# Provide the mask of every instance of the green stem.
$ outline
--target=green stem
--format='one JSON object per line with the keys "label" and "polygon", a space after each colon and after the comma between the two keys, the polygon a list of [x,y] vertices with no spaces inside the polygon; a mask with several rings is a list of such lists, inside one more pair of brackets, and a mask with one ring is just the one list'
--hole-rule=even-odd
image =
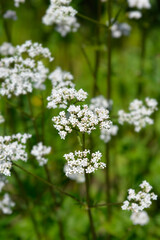
{"label": "green stem", "polygon": [[51,187],[62,194],[67,196],[73,199],[80,204],[83,205],[83,203],[78,199],[72,195],[60,189],[51,183],[44,179],[39,176],[36,175],[25,169],[21,166],[14,162],[13,161],[13,166],[16,166],[17,167],[28,174],[40,181],[47,185]]}
{"label": "green stem", "polygon": [[108,28],[106,24],[101,23],[98,21],[84,15],[80,13],[77,13],[77,17],[78,16],[81,18],[93,23],[98,25],[102,27]]}
{"label": "green stem", "polygon": [[[84,171],[85,175],[85,180],[86,194],[87,210],[88,215],[90,224],[90,226],[92,237],[93,240],[96,240],[96,234],[94,224],[91,210],[90,197],[90,190],[89,175],[85,172],[87,171]],[[82,136],[82,149],[84,152],[85,148],[85,132]]]}

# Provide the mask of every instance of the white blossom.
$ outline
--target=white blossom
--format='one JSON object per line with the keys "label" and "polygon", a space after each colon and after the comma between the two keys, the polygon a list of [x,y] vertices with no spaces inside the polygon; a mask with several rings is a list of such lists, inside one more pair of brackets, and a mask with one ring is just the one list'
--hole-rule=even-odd
{"label": "white blossom", "polygon": [[6,184],[8,182],[6,178],[3,174],[0,174],[0,192],[1,192],[3,188]]}
{"label": "white blossom", "polygon": [[140,226],[146,225],[149,221],[149,217],[146,211],[141,211],[139,212],[134,212],[132,213],[130,218],[134,225],[142,225]]}
{"label": "white blossom", "polygon": [[14,0],[14,5],[15,7],[19,7],[20,3],[25,3],[25,0]]}
{"label": "white blossom", "polygon": [[129,35],[131,30],[131,26],[129,24],[125,23],[116,23],[118,22],[114,23],[111,27],[112,37],[115,38],[119,38],[123,36],[127,36]]}
{"label": "white blossom", "polygon": [[34,145],[31,151],[31,155],[32,153],[33,157],[34,155],[40,166],[41,166],[45,165],[48,161],[48,159],[44,157],[44,155],[48,155],[51,151],[51,147],[50,146],[48,147],[42,144],[44,143],[40,142],[36,145]]}
{"label": "white blossom", "polygon": [[138,8],[139,9],[147,9],[151,8],[151,5],[149,0],[128,0],[128,3],[129,7],[133,8],[134,7]]}
{"label": "white blossom", "polygon": [[[85,182],[85,177],[84,173],[79,174],[81,173],[71,173],[73,174],[69,174],[66,176],[72,180],[74,180],[78,183],[82,183]],[[69,167],[67,164],[65,164],[64,169],[65,175],[66,173],[67,172],[68,172],[70,168]]]}
{"label": "white blossom", "polygon": [[50,25],[54,24],[56,25],[56,29],[63,37],[67,35],[70,32],[76,32],[80,25],[77,21],[76,17],[75,16],[77,12],[77,11],[70,6],[69,5],[71,1],[71,0],[66,1],[58,0],[50,0],[50,4],[47,10],[46,9],[46,13],[42,19],[42,22],[46,25]]}
{"label": "white blossom", "polygon": [[0,54],[4,56],[13,55],[14,54],[16,50],[14,46],[13,48],[13,45],[11,43],[5,42],[0,46]]}
{"label": "white blossom", "polygon": [[123,210],[129,210],[137,213],[142,211],[146,208],[149,208],[152,203],[151,199],[152,200],[157,200],[157,195],[155,195],[152,191],[150,194],[152,187],[147,181],[143,181],[142,184],[139,185],[141,189],[141,191],[140,191],[136,194],[134,189],[129,189],[128,191],[128,195],[127,199],[129,200],[124,201],[122,207]]}
{"label": "white blossom", "polygon": [[106,143],[110,141],[112,136],[118,135],[117,134],[118,130],[118,126],[116,125],[111,125],[109,129],[103,129],[102,127],[101,132],[100,139],[102,140]]}
{"label": "white blossom", "polygon": [[11,199],[9,194],[7,193],[5,193],[2,200],[0,200],[0,207],[1,211],[5,214],[11,214],[12,212],[12,208],[13,206],[14,208],[15,204]]}
{"label": "white blossom", "polygon": [[[9,98],[13,95],[18,96],[22,94],[23,95],[32,92],[33,88],[42,89],[40,90],[45,89],[45,87],[44,83],[47,77],[48,71],[49,71],[40,60],[33,59],[37,56],[48,58],[51,62],[53,59],[50,52],[48,48],[43,48],[41,44],[37,43],[33,43],[30,41],[26,41],[25,43],[19,46],[19,44],[15,49],[15,53],[10,57],[5,57],[0,60],[0,77],[3,81],[2,80],[0,91],[0,95],[4,96],[5,95]],[[26,57],[24,59],[24,52]]]}
{"label": "white blossom", "polygon": [[66,159],[68,167],[66,170],[66,176],[68,176],[68,177],[72,174],[84,174],[84,170],[87,173],[91,173],[96,171],[96,170],[105,168],[106,166],[106,164],[100,161],[102,156],[102,154],[98,151],[94,153],[90,153],[90,150],[85,149],[84,151],[76,151],[73,153],[65,154],[64,157]]}
{"label": "white blossom", "polygon": [[109,111],[103,108],[96,108],[94,112],[90,110],[88,106],[86,105],[81,105],[83,106],[77,105],[70,105],[66,113],[65,111],[61,111],[58,116],[53,117],[52,120],[54,123],[53,127],[54,126],[58,131],[61,138],[61,139],[65,139],[67,133],[71,133],[73,129],[77,130],[83,133],[87,133],[90,134],[92,130],[96,129],[96,126],[99,125],[101,130],[101,128],[106,128],[106,129],[110,128],[111,123],[112,122],[108,120],[109,118]]}
{"label": "white blossom", "polygon": [[31,135],[29,134],[22,134],[18,133],[18,134],[10,136],[0,136],[0,173],[5,175],[10,176],[11,174],[10,170],[12,166],[12,161],[19,161],[17,160],[27,161],[28,156],[26,150],[26,145],[27,139],[31,137]]}
{"label": "white blossom", "polygon": [[139,11],[132,11],[128,12],[128,17],[131,19],[140,19],[142,17],[142,13]]}
{"label": "white blossom", "polygon": [[17,16],[15,11],[11,10],[7,10],[3,15],[3,18],[7,19],[11,19],[15,21],[16,19],[17,21]]}
{"label": "white blossom", "polygon": [[113,102],[112,100],[108,100],[102,95],[100,95],[91,99],[91,102],[89,106],[90,109],[93,110],[97,108],[101,108],[110,109],[112,106]]}
{"label": "white blossom", "polygon": [[118,118],[119,123],[123,125],[126,122],[132,125],[134,125],[136,133],[137,132],[138,132],[148,124],[150,125],[154,123],[154,120],[150,118],[150,115],[154,113],[157,109],[157,105],[158,105],[157,101],[155,99],[151,99],[147,97],[145,100],[146,106],[144,104],[143,106],[143,102],[137,99],[130,103],[129,108],[129,113],[124,112],[124,110],[119,110],[118,114],[119,118],[119,120]]}

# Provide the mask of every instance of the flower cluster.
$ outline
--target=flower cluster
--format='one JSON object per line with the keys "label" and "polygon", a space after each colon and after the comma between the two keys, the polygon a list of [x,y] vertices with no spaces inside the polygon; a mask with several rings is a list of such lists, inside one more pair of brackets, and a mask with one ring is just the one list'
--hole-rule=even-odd
{"label": "flower cluster", "polygon": [[111,136],[113,136],[117,135],[118,130],[118,126],[116,125],[111,125],[109,129],[106,129],[102,128],[101,131],[100,139],[102,140],[106,143],[110,141],[111,140]]}
{"label": "flower cluster", "polygon": [[31,155],[32,153],[33,157],[34,155],[40,166],[46,165],[45,164],[47,163],[48,159],[43,156],[46,155],[50,153],[51,151],[51,147],[48,147],[42,144],[42,142],[40,142],[36,145],[34,145],[31,151]]}
{"label": "flower cluster", "polygon": [[137,213],[142,211],[146,208],[149,208],[152,203],[151,199],[152,200],[157,200],[157,195],[156,195],[152,192],[151,194],[150,192],[152,188],[152,187],[147,181],[143,181],[139,186],[140,186],[141,190],[136,194],[134,189],[129,189],[128,191],[128,195],[127,199],[129,200],[124,201],[123,204],[122,209],[125,210],[129,210]]}
{"label": "flower cluster", "polygon": [[11,43],[5,42],[0,46],[0,55],[6,56],[11,55],[13,55],[14,54],[16,50],[14,46],[13,48],[13,45]]}
{"label": "flower cluster", "polygon": [[134,8],[135,7],[139,9],[147,9],[151,8],[151,5],[149,0],[128,0],[128,4],[130,8]]}
{"label": "flower cluster", "polygon": [[21,3],[25,3],[25,0],[14,0],[14,5],[15,7],[19,7],[20,2]]}
{"label": "flower cluster", "polygon": [[131,19],[140,19],[142,17],[142,13],[139,11],[132,11],[128,12],[128,17]]}
{"label": "flower cluster", "polygon": [[102,108],[110,110],[112,106],[113,102],[112,100],[108,100],[102,95],[100,95],[91,99],[91,102],[89,106],[90,109],[93,110],[97,108]]}
{"label": "flower cluster", "polygon": [[67,35],[70,32],[76,32],[80,25],[79,24],[75,16],[77,12],[77,11],[70,6],[69,5],[71,1],[72,0],[50,0],[50,5],[47,10],[46,13],[43,18],[42,21],[45,25],[50,25],[54,24],[56,25],[56,29],[63,37]]}
{"label": "flower cluster", "polygon": [[135,131],[138,132],[148,124],[150,125],[154,123],[153,119],[150,118],[150,115],[154,113],[155,110],[157,110],[157,106],[158,104],[156,100],[154,99],[146,98],[145,101],[146,105],[147,106],[143,105],[143,102],[137,99],[130,103],[129,108],[130,113],[127,113],[122,110],[121,110],[118,112],[119,120],[118,120],[120,124],[124,124],[124,122],[127,122],[135,127]]}
{"label": "flower cluster", "polygon": [[17,16],[15,11],[11,10],[7,10],[3,15],[3,18],[7,19],[11,19],[15,21],[16,19],[17,21]]}
{"label": "flower cluster", "polygon": [[111,123],[112,122],[108,120],[109,118],[109,111],[103,108],[96,108],[94,112],[90,110],[88,106],[84,105],[80,106],[70,105],[66,113],[65,111],[61,111],[58,116],[53,117],[52,120],[54,122],[54,126],[58,131],[61,138],[61,139],[65,139],[67,133],[71,133],[73,129],[77,130],[83,133],[87,133],[90,134],[92,130],[96,129],[96,125],[100,125],[100,128],[106,128],[106,129],[110,128]]}
{"label": "flower cluster", "polygon": [[10,170],[12,166],[12,161],[19,161],[17,160],[27,161],[28,156],[26,150],[26,145],[25,145],[27,141],[31,136],[30,134],[22,134],[18,133],[18,134],[10,136],[3,136],[5,137],[0,136],[0,173],[5,175],[10,176],[11,175]]}
{"label": "flower cluster", "polygon": [[146,225],[149,221],[149,217],[146,211],[143,211],[139,212],[133,212],[130,218],[134,225],[142,225],[140,226]]}
{"label": "flower cluster", "polygon": [[64,157],[66,159],[68,167],[66,170],[66,176],[68,176],[68,177],[72,174],[84,174],[84,172],[89,173],[95,172],[96,170],[105,168],[106,166],[106,164],[100,161],[102,156],[102,154],[98,151],[94,153],[90,153],[90,150],[86,150],[86,149],[83,151],[76,151],[73,153],[65,154]]}
{"label": "flower cluster", "polygon": [[57,68],[54,72],[50,74],[49,78],[52,82],[53,88],[51,94],[52,95],[47,98],[48,102],[47,108],[52,108],[54,109],[58,107],[61,108],[67,108],[67,107],[69,104],[83,101],[86,99],[88,94],[82,89],[78,90],[78,91],[74,88],[75,86],[72,81],[73,80],[73,76],[68,72],[62,71],[61,68]]}
{"label": "flower cluster", "polygon": [[[71,173],[73,174],[69,174],[66,176],[72,180],[74,180],[78,183],[82,183],[85,182],[85,177],[84,173],[79,174],[81,173]],[[64,169],[65,176],[67,174],[65,173],[69,171],[69,166],[66,164],[65,163]]]}
{"label": "flower cluster", "polygon": [[[18,95],[24,94],[22,95],[32,92],[33,88],[41,89],[45,89],[45,87],[44,83],[47,77],[48,71],[48,70],[41,61],[38,61],[34,59],[37,56],[41,56],[45,58],[49,58],[50,61],[52,61],[51,54],[48,48],[43,48],[41,44],[37,43],[33,43],[30,41],[26,41],[25,43],[20,46],[16,46],[14,54],[10,57],[5,57],[0,60],[0,79],[2,79],[2,81],[0,91],[0,95],[4,96],[5,95],[9,98],[13,95],[20,96]],[[28,57],[24,57],[24,55],[28,55]]]}
{"label": "flower cluster", "polygon": [[128,36],[130,33],[131,29],[130,25],[129,25],[126,23],[116,23],[118,22],[114,23],[111,27],[112,37],[115,38],[119,38],[123,36]]}

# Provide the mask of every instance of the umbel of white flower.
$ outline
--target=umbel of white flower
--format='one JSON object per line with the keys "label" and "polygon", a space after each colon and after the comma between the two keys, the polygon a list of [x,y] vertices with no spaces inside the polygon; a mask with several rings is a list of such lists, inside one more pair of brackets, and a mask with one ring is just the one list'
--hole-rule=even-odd
{"label": "umbel of white flower", "polygon": [[112,136],[118,135],[117,134],[118,130],[118,126],[116,125],[111,125],[109,129],[106,129],[102,128],[101,130],[100,139],[104,141],[106,143],[110,141]]}
{"label": "umbel of white flower", "polygon": [[107,120],[109,119],[109,111],[103,108],[96,108],[94,112],[90,110],[88,106],[86,105],[81,105],[83,106],[77,105],[70,105],[66,113],[65,111],[61,111],[58,116],[53,117],[52,120],[55,124],[53,126],[57,129],[61,139],[65,139],[67,133],[71,133],[73,129],[83,133],[87,133],[90,134],[92,130],[96,129],[96,125],[100,125],[100,129],[103,128],[109,129],[111,124],[111,121]]}
{"label": "umbel of white flower", "polygon": [[84,172],[88,173],[92,173],[99,169],[102,169],[106,167],[106,164],[100,161],[102,156],[102,154],[98,151],[94,153],[90,153],[90,150],[85,149],[84,151],[75,151],[74,153],[72,152],[68,154],[65,154],[64,157],[66,159],[68,167],[66,170],[66,176],[68,177],[72,174],[84,174]]}
{"label": "umbel of white flower", "polygon": [[131,30],[131,26],[129,24],[125,23],[119,23],[118,22],[114,23],[111,27],[111,31],[113,39],[114,38],[119,38],[123,36],[127,36],[129,35]]}
{"label": "umbel of white flower", "polygon": [[90,109],[93,110],[97,108],[102,108],[107,109],[109,110],[112,106],[113,102],[112,100],[108,100],[102,95],[98,95],[100,96],[97,96],[91,99],[90,102],[91,102],[89,106]]}
{"label": "umbel of white flower", "polygon": [[0,55],[5,56],[13,55],[14,54],[16,50],[14,46],[10,43],[6,42],[4,42],[0,47]]}
{"label": "umbel of white flower", "polygon": [[129,210],[137,213],[142,211],[147,208],[149,208],[152,203],[152,200],[157,200],[157,195],[155,195],[152,191],[150,194],[152,187],[147,181],[143,181],[139,186],[140,186],[141,190],[136,194],[134,189],[129,189],[128,191],[128,195],[127,199],[129,200],[124,201],[122,207],[123,210]]}
{"label": "umbel of white flower", "polygon": [[[69,179],[74,180],[78,183],[82,183],[85,182],[85,177],[84,172],[82,173],[76,173],[68,174],[67,176]],[[68,164],[65,164],[64,168],[64,172],[66,176],[66,172],[70,171],[70,166],[69,168]]]}
{"label": "umbel of white flower", "polygon": [[149,124],[150,125],[154,123],[154,120],[150,118],[150,115],[154,113],[157,109],[157,105],[158,105],[157,101],[155,99],[151,99],[147,97],[145,100],[146,107],[141,100],[135,99],[134,101],[130,103],[129,108],[129,113],[124,112],[124,110],[119,110],[118,114],[119,120],[118,118],[119,123],[123,125],[126,122],[132,125],[134,125],[136,133],[137,132],[138,132],[147,125]]}
{"label": "umbel of white flower", "polygon": [[83,89],[77,90],[75,88],[75,84],[73,84],[72,79],[73,81],[73,76],[68,72],[62,71],[61,68],[57,67],[55,71],[50,74],[49,78],[52,82],[53,89],[52,90],[51,95],[47,98],[48,102],[47,108],[52,108],[54,109],[58,107],[61,108],[67,108],[67,106],[71,105],[71,104],[83,101],[86,99],[88,94]]}
{"label": "umbel of white flower", "polygon": [[31,155],[32,153],[33,157],[34,155],[39,164],[39,166],[41,166],[45,165],[48,161],[48,159],[44,157],[44,155],[48,155],[51,151],[51,147],[50,146],[48,147],[42,144],[44,143],[40,142],[36,145],[34,145],[31,151]]}
{"label": "umbel of white flower", "polygon": [[151,7],[150,1],[148,0],[128,0],[128,3],[129,7],[133,8],[134,7],[138,8],[139,9],[150,9]]}
{"label": "umbel of white flower", "polygon": [[69,5],[71,1],[72,0],[50,0],[50,4],[47,10],[46,9],[46,13],[42,19],[42,22],[46,25],[50,25],[54,24],[56,25],[56,29],[63,37],[67,35],[70,32],[76,32],[80,25],[77,21],[76,17],[75,16],[77,12],[77,11],[70,6]]}
{"label": "umbel of white flower", "polygon": [[15,7],[19,7],[20,3],[25,3],[25,0],[14,0],[14,5]]}
{"label": "umbel of white flower", "polygon": [[12,212],[12,207],[16,206],[15,205],[15,204],[11,199],[9,194],[7,193],[5,193],[2,199],[1,201],[0,199],[0,207],[1,211],[5,214],[11,214]]}
{"label": "umbel of white flower", "polygon": [[9,99],[13,95],[20,96],[18,95],[24,94],[22,95],[32,92],[33,88],[41,89],[45,89],[44,83],[46,79],[49,70],[45,67],[42,61],[38,61],[34,58],[38,56],[40,57],[47,58],[51,61],[53,60],[50,52],[48,48],[43,48],[41,44],[37,43],[33,43],[30,41],[26,41],[25,43],[19,46],[16,46],[15,51],[13,51],[13,55],[9,57],[5,57],[0,60],[0,77],[2,81],[0,89],[0,95],[4,96],[5,94]]}
{"label": "umbel of white flower", "polygon": [[32,136],[29,134],[22,134],[18,133],[18,134],[10,136],[0,136],[0,173],[5,175],[10,176],[11,174],[10,170],[11,170],[13,160],[14,161],[19,161],[17,160],[27,161],[28,156],[26,150],[26,144],[27,140]]}
{"label": "umbel of white flower", "polygon": [[140,19],[142,17],[142,13],[139,11],[132,11],[128,12],[128,18],[133,19]]}
{"label": "umbel of white flower", "polygon": [[136,225],[142,225],[140,226],[146,225],[149,221],[149,217],[146,211],[141,211],[139,212],[133,212],[130,218],[133,224]]}

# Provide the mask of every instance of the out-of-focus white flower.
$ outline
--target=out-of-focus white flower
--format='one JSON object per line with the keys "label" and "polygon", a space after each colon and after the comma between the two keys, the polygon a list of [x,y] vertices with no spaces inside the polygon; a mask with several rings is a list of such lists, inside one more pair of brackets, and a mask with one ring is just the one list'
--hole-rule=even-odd
{"label": "out-of-focus white flower", "polygon": [[67,166],[66,172],[66,176],[68,177],[72,174],[84,174],[84,170],[87,173],[91,173],[96,171],[96,170],[105,168],[106,166],[106,164],[100,161],[102,156],[102,154],[98,151],[94,153],[90,153],[90,150],[85,149],[84,151],[76,151],[73,153],[65,154],[64,157],[66,159],[68,167]]}
{"label": "out-of-focus white flower", "polygon": [[14,5],[15,7],[19,7],[20,3],[25,3],[25,0],[14,0]]}
{"label": "out-of-focus white flower", "polygon": [[118,118],[119,123],[123,125],[126,121],[127,122],[135,127],[135,131],[138,132],[148,124],[150,125],[154,123],[153,119],[150,118],[150,115],[154,113],[157,109],[158,102],[154,99],[151,99],[147,97],[145,100],[146,105],[147,106],[143,105],[143,102],[137,99],[130,103],[129,108],[130,112],[128,113],[124,112],[123,110],[119,110],[118,114],[119,118],[119,120]]}
{"label": "out-of-focus white flower", "polygon": [[13,55],[14,54],[16,50],[15,51],[15,47],[13,47],[11,43],[5,42],[0,46],[0,55],[6,56],[11,55]]}
{"label": "out-of-focus white flower", "polygon": [[151,7],[150,1],[148,0],[128,0],[128,3],[129,7],[134,8],[132,7],[137,7],[139,9],[150,9]]}
{"label": "out-of-focus white flower", "polygon": [[27,161],[28,156],[26,150],[26,145],[25,145],[27,141],[31,136],[30,134],[22,134],[18,133],[18,134],[10,136],[3,136],[5,137],[0,136],[0,173],[5,175],[10,176],[11,174],[10,170],[12,166],[12,161],[19,161],[17,160]]}
{"label": "out-of-focus white flower", "polygon": [[17,16],[15,11],[11,10],[7,10],[3,15],[3,18],[7,19],[11,19],[15,21],[16,19],[17,21]]}
{"label": "out-of-focus white flower", "polygon": [[112,108],[113,102],[112,100],[108,100],[102,95],[98,95],[100,96],[97,96],[93,98],[92,98],[90,102],[91,102],[89,106],[90,109],[93,110],[97,108],[102,108],[110,110],[111,106]]}
{"label": "out-of-focus white flower", "polygon": [[2,200],[0,200],[0,207],[1,211],[5,214],[11,214],[12,212],[12,208],[13,206],[14,208],[15,204],[11,199],[9,194],[7,193],[5,193]]}
{"label": "out-of-focus white flower", "polygon": [[143,211],[139,212],[133,212],[130,218],[134,225],[142,225],[140,226],[146,225],[149,221],[149,217],[146,211]]}
{"label": "out-of-focus white flower", "polygon": [[129,24],[125,23],[116,23],[118,22],[114,23],[111,27],[112,37],[115,38],[119,38],[123,36],[127,36],[129,35],[131,30],[131,26]]}
{"label": "out-of-focus white flower", "polygon": [[[85,177],[84,173],[78,174],[80,173],[71,173],[73,174],[69,174],[66,176],[72,180],[74,180],[78,183],[82,183],[85,182]],[[65,174],[67,174],[65,173],[69,171],[69,166],[66,164],[65,163],[64,170]]]}
{"label": "out-of-focus white flower", "polygon": [[112,136],[118,135],[117,134],[118,130],[118,126],[116,125],[111,125],[109,129],[103,129],[102,127],[101,132],[100,139],[102,140],[106,143],[110,141]]}
{"label": "out-of-focus white flower", "polygon": [[128,12],[128,17],[131,19],[140,19],[142,17],[142,13],[139,11],[132,11]]}
{"label": "out-of-focus white flower", "polygon": [[152,187],[147,181],[143,181],[142,184],[139,185],[141,189],[141,191],[140,191],[136,194],[134,189],[129,189],[128,191],[128,195],[127,199],[129,200],[124,201],[122,207],[123,210],[129,210],[137,213],[142,211],[146,208],[149,208],[152,203],[151,199],[152,200],[157,200],[157,195],[156,195],[152,192],[151,194],[150,192],[152,188]]}
{"label": "out-of-focus white flower", "polygon": [[50,146],[48,147],[42,144],[42,142],[40,142],[36,145],[34,145],[31,151],[31,155],[32,153],[33,157],[34,155],[40,166],[41,166],[45,165],[48,161],[48,159],[43,156],[46,155],[50,153],[51,152],[51,148]]}
{"label": "out-of-focus white flower", "polygon": [[80,25],[77,21],[77,20],[75,16],[77,12],[77,11],[70,6],[69,5],[71,1],[71,0],[66,1],[56,0],[50,0],[50,5],[47,10],[46,13],[43,18],[42,21],[45,25],[50,25],[54,24],[56,25],[56,29],[63,37],[67,35],[70,32],[76,32]]}
{"label": "out-of-focus white flower", "polygon": [[0,174],[0,192],[1,192],[3,188],[6,184],[8,182],[6,178],[3,174]]}

